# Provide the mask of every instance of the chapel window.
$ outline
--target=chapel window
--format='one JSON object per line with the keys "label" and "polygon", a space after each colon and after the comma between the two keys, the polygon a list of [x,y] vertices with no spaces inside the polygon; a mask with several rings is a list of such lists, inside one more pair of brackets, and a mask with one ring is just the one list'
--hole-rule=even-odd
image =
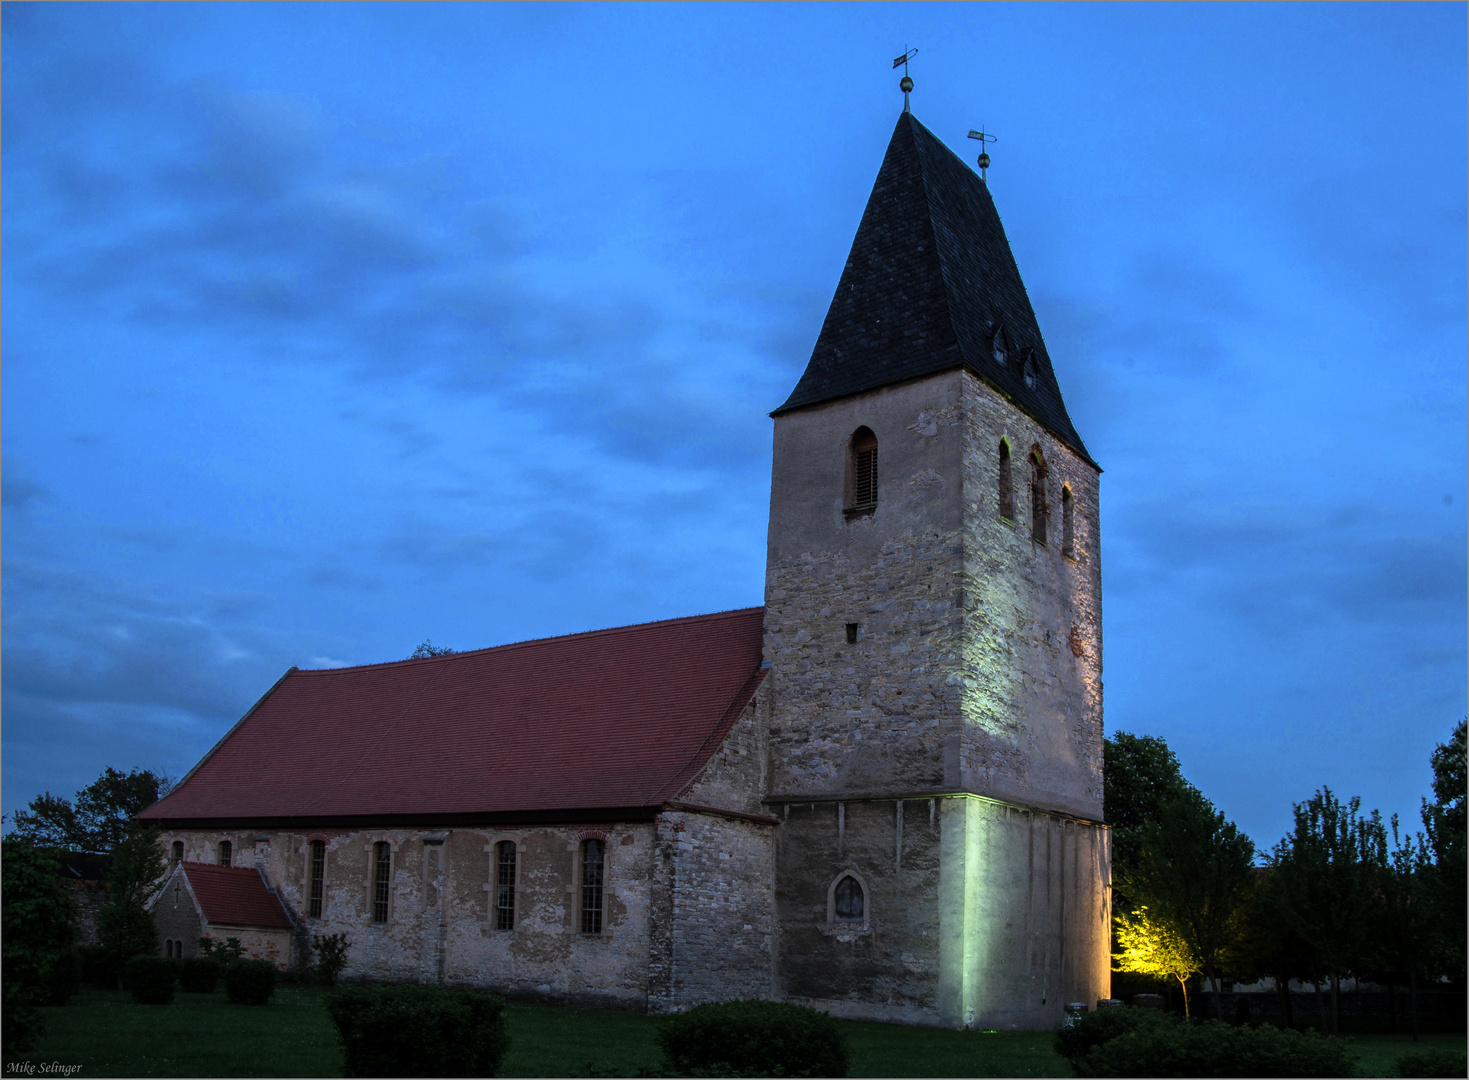
{"label": "chapel window", "polygon": [[391,845],[386,842],[377,842],[374,846],[374,866],[372,906],[372,921],[378,923],[388,922],[391,873]]}
{"label": "chapel window", "polygon": [[1074,557],[1074,499],[1069,486],[1063,486],[1061,498],[1062,510],[1062,553],[1069,557]]}
{"label": "chapel window", "polygon": [[845,875],[837,885],[834,894],[834,918],[839,921],[863,921],[865,912],[864,893],[861,885],[852,875]]}
{"label": "chapel window", "polygon": [[220,841],[217,848],[217,861],[218,865],[227,867],[232,865],[232,843],[228,840]]}
{"label": "chapel window", "polygon": [[601,934],[603,926],[603,897],[605,846],[602,840],[590,839],[582,843],[582,875],[581,932],[585,934]]}
{"label": "chapel window", "polygon": [[173,867],[183,862],[184,846],[183,842],[179,840],[174,840],[171,846],[171,860]]}
{"label": "chapel window", "polygon": [[510,931],[514,926],[517,845],[511,841],[502,841],[496,845],[497,858],[496,863],[496,889],[495,900],[496,929]]}
{"label": "chapel window", "polygon": [[174,943],[171,939],[166,941],[166,958],[174,958]]}
{"label": "chapel window", "polygon": [[1030,455],[1031,478],[1030,483],[1032,537],[1035,541],[1042,544],[1047,543],[1047,526],[1049,511],[1046,490],[1047,469],[1039,450],[1035,448]]}
{"label": "chapel window", "polygon": [[878,496],[878,442],[873,432],[865,426],[857,429],[852,435],[849,446],[848,475],[848,507],[853,510],[870,507],[876,504]]}
{"label": "chapel window", "polygon": [[325,858],[326,854],[324,841],[316,840],[310,844],[310,866],[308,900],[308,914],[310,918],[321,918],[323,911]]}
{"label": "chapel window", "polygon": [[998,487],[1000,513],[1002,517],[1013,521],[1015,514],[1015,505],[1010,446],[1007,441],[1002,439],[999,446],[999,464]]}

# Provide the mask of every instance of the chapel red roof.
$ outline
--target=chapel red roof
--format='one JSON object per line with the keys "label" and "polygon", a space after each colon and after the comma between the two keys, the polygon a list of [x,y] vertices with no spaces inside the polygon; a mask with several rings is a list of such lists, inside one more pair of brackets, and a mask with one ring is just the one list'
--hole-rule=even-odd
{"label": "chapel red roof", "polygon": [[289,671],[175,790],[139,816],[156,820],[298,818],[468,814],[653,806],[675,798],[694,780],[751,699],[761,679],[763,608],[753,608],[513,644],[447,656],[339,669]]}
{"label": "chapel red roof", "polygon": [[215,925],[290,929],[292,925],[277,896],[269,892],[259,871],[246,867],[230,867],[184,862],[181,866],[206,922]]}

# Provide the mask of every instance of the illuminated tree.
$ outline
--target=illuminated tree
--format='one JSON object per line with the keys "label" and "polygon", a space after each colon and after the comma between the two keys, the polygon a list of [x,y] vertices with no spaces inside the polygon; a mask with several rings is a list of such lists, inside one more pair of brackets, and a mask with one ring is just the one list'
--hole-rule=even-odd
{"label": "illuminated tree", "polygon": [[1115,937],[1119,951],[1113,955],[1115,970],[1154,977],[1178,979],[1182,988],[1185,1012],[1189,1016],[1187,980],[1202,969],[1202,963],[1187,941],[1164,923],[1155,919],[1144,905],[1131,912],[1118,913],[1115,922]]}

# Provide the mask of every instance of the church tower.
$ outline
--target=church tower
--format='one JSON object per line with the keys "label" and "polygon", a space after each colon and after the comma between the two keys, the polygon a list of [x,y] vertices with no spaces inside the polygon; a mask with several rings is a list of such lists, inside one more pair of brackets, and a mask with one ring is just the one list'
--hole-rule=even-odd
{"label": "church tower", "polygon": [[986,184],[906,110],[899,118],[809,365],[775,420],[764,645],[771,686],[769,806],[777,816],[778,990],[783,996],[847,1016],[984,1028],[1054,1028],[1068,1002],[1109,997],[1109,835],[1102,824],[1101,589],[1097,467],[1069,418],[1035,317]]}

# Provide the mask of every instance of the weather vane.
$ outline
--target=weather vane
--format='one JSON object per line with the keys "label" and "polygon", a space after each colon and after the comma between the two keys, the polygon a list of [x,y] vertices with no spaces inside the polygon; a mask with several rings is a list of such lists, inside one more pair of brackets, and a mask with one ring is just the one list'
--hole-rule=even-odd
{"label": "weather vane", "polygon": [[902,65],[905,74],[900,81],[900,88],[904,94],[904,112],[910,112],[909,97],[914,85],[908,73],[908,61],[918,52],[917,48],[905,50],[903,55],[893,60],[893,70]]}
{"label": "weather vane", "polygon": [[979,140],[981,144],[981,152],[976,160],[981,172],[981,179],[986,181],[986,171],[991,162],[990,157],[983,147],[986,142],[992,143],[998,141],[995,136],[985,133],[981,127],[980,131],[970,130],[967,138]]}

